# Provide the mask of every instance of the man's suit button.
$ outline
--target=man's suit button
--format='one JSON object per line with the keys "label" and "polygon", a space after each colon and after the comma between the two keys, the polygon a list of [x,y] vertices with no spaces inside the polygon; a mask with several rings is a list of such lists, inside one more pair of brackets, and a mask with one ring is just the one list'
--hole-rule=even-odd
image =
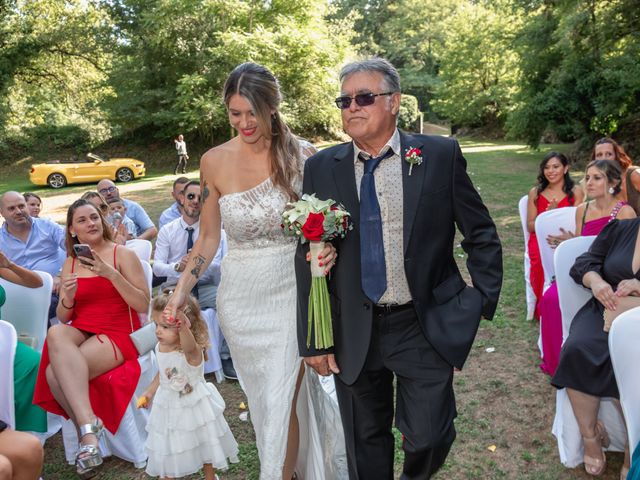
{"label": "man's suit button", "polygon": [[370,309],[370,305],[368,303],[364,303],[363,306],[365,310],[369,310]]}

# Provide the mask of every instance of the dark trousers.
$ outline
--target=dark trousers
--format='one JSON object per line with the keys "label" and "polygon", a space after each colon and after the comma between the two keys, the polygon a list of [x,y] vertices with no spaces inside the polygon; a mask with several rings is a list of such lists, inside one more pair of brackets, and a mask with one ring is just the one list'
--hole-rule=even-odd
{"label": "dark trousers", "polygon": [[453,420],[456,416],[455,401],[452,384],[454,370],[431,346],[422,332],[413,307],[388,312],[377,308],[374,317],[371,342],[363,370],[354,384],[348,386],[336,378],[336,388],[345,434],[350,480],[393,480],[394,438],[391,430],[394,413],[393,382],[395,373],[397,387],[396,398],[395,425],[403,435],[404,464],[401,480],[428,479],[442,466],[455,438]]}
{"label": "dark trousers", "polygon": [[176,174],[180,173],[179,171],[180,169],[182,174],[186,173],[186,169],[187,161],[188,158],[187,155],[178,155],[177,158],[177,162],[174,170],[174,174]]}

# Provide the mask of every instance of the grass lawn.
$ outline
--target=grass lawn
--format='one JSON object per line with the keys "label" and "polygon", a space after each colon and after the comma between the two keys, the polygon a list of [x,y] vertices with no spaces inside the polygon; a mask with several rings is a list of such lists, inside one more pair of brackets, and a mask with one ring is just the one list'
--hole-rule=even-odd
{"label": "grass lawn", "polygon": [[[562,146],[546,146],[536,153],[523,146],[500,142],[464,140],[462,144],[471,177],[489,208],[498,228],[504,249],[505,278],[499,306],[493,322],[483,321],[469,359],[463,371],[455,374],[454,382],[458,407],[456,425],[458,436],[443,470],[437,475],[437,479],[558,479],[589,478],[581,468],[567,470],[560,463],[555,440],[551,433],[556,393],[548,378],[538,369],[539,357],[537,346],[538,323],[525,320],[525,308],[522,258],[523,242],[517,207],[518,199],[528,191],[536,177],[538,163],[546,151],[553,149],[567,150]],[[241,447],[241,463],[222,475],[223,480],[258,479],[258,460],[250,424],[239,420],[239,403],[245,399],[236,382],[227,382],[218,386],[227,403],[226,416]],[[160,176],[122,186],[121,194],[142,203],[154,219],[170,204],[169,193],[172,176]],[[74,468],[66,465],[60,434],[46,443],[45,480],[75,478]],[[79,193],[91,188],[86,186],[66,188],[62,193],[46,190],[44,215],[60,220],[64,217],[64,209]],[[96,479],[145,479],[149,477],[126,462],[110,457]],[[617,479],[623,455],[609,453],[605,479]],[[456,253],[460,262],[464,265],[464,253],[459,246]],[[396,456],[398,474],[403,455],[399,450]],[[487,347],[492,347],[496,350],[488,354]]]}

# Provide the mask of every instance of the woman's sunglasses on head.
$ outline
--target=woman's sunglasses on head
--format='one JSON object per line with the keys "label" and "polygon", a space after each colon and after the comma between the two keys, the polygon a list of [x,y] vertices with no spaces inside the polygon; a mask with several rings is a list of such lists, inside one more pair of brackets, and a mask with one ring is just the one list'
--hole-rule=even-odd
{"label": "woman's sunglasses on head", "polygon": [[379,94],[369,93],[364,93],[358,94],[352,97],[350,96],[342,96],[335,99],[335,102],[338,108],[343,109],[348,109],[354,99],[357,105],[361,107],[368,106],[372,105],[375,101],[375,97],[382,96],[391,95],[397,92],[384,92]]}

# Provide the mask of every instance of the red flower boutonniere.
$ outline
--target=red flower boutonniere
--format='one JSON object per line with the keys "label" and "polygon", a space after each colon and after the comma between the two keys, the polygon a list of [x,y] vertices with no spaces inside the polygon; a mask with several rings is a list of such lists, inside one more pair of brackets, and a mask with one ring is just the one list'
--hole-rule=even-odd
{"label": "red flower boutonniere", "polygon": [[412,173],[412,167],[415,165],[421,165],[422,161],[423,161],[421,149],[413,147],[407,150],[405,154],[405,161],[409,163],[410,167],[409,168],[409,177]]}

